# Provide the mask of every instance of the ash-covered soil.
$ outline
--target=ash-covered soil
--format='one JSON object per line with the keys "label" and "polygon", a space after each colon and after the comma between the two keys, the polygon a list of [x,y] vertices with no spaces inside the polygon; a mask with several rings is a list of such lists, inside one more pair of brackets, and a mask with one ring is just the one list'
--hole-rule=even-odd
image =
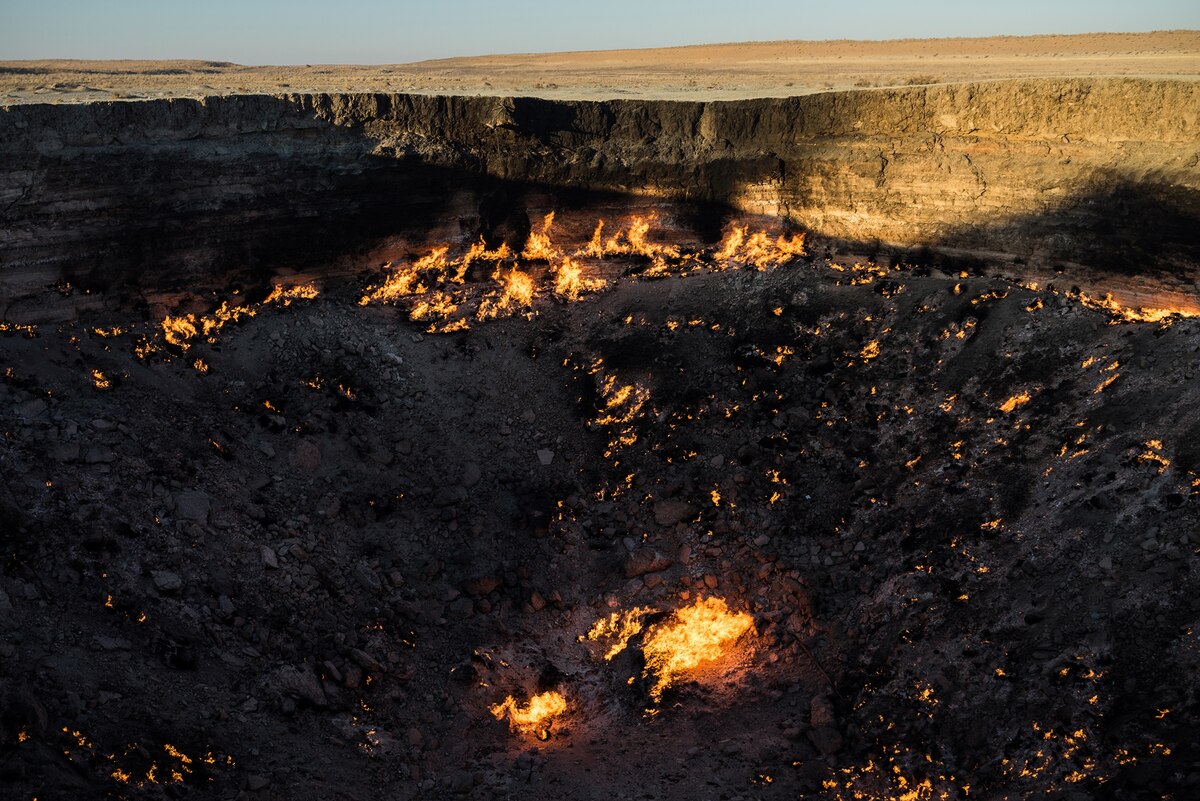
{"label": "ash-covered soil", "polygon": [[[715,798],[1193,798],[1200,788],[1196,735],[1199,647],[1200,319],[1125,324],[1060,292],[922,268],[854,271],[816,258],[765,272],[742,270],[620,282],[568,304],[542,294],[529,314],[435,336],[393,307],[357,305],[368,281],[328,287],[315,299],[273,304],[183,348],[166,344],[150,309],[108,312],[60,326],[7,327],[0,341],[3,508],[0,589],[3,796],[17,798]],[[608,663],[584,635],[599,618],[644,606],[664,612],[710,597],[753,616],[753,627],[706,672],[684,675],[654,703],[634,646]],[[492,706],[554,689],[569,703],[540,740],[493,717]],[[211,312],[223,296],[192,299]]]}

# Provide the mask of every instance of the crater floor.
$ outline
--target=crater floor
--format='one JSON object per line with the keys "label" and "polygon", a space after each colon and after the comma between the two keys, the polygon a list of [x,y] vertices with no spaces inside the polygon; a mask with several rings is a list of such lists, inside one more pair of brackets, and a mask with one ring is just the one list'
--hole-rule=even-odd
{"label": "crater floor", "polygon": [[[767,271],[717,263],[710,251],[688,274],[651,278],[644,259],[609,260],[610,284],[568,303],[542,281],[504,316],[440,335],[414,317],[414,297],[361,304],[382,277],[373,271],[253,304],[218,292],[180,301],[194,331],[166,330],[150,308],[104,311],[61,325],[5,326],[0,339],[2,717],[0,776],[21,797],[423,798],[1187,798],[1200,786],[1195,730],[1200,652],[1200,595],[1196,569],[1200,484],[1200,319],[1135,322],[1056,286],[1033,288],[990,276],[792,256]],[[609,662],[587,634],[599,619],[644,607],[654,620],[704,598],[720,598],[754,625],[652,699],[639,638]],[[534,734],[511,729],[491,708],[553,689],[567,709]],[[470,277],[461,292],[477,300],[496,286]]]}

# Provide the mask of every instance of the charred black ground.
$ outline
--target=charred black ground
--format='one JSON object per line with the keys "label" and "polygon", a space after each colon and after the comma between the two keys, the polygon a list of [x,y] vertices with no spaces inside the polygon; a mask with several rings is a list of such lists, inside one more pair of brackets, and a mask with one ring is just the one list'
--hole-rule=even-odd
{"label": "charred black ground", "polygon": [[[3,339],[2,673],[5,697],[0,769],[12,797],[483,798],[1190,798],[1200,785],[1194,733],[1200,648],[1197,537],[1200,323],[1192,318],[1128,324],[1055,288],[1030,289],[982,270],[949,275],[927,264],[855,268],[853,258],[806,256],[769,270],[699,268],[651,281],[644,260],[611,261],[612,286],[568,304],[540,285],[532,309],[440,336],[407,319],[411,304],[359,306],[376,268],[328,282],[317,298],[270,304],[183,349],[163,342],[160,306],[87,313],[73,322],[6,328]],[[699,597],[719,597],[755,622],[720,681],[679,681],[657,705],[648,701],[636,647],[607,663],[580,639],[598,618],[644,605],[664,614]],[[508,694],[523,700],[554,688],[571,702],[542,742],[513,731],[488,711]],[[226,297],[171,298],[169,308],[213,312]]]}

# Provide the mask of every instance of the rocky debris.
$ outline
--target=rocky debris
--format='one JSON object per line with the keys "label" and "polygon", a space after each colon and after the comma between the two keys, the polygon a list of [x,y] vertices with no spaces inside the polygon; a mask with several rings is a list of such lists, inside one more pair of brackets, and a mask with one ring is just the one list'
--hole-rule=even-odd
{"label": "rocky debris", "polygon": [[306,439],[298,442],[289,455],[289,465],[293,470],[303,474],[314,474],[321,468],[321,450],[316,444]]}
{"label": "rocky debris", "polygon": [[634,578],[664,571],[673,566],[673,561],[667,557],[650,548],[639,548],[630,553],[624,565],[624,574],[626,578]]}
{"label": "rocky debris", "polygon": [[503,581],[500,577],[493,575],[482,575],[472,579],[465,585],[464,590],[467,595],[476,598],[487,596],[502,586]]}
{"label": "rocky debris", "polygon": [[278,692],[285,696],[301,701],[317,708],[323,708],[327,706],[328,702],[325,692],[318,677],[308,666],[298,668],[289,666],[281,669],[275,674],[274,684]]}
{"label": "rocky debris", "polygon": [[464,488],[470,489],[479,484],[482,478],[482,470],[479,464],[473,462],[468,464],[464,467],[460,483]]}
{"label": "rocky debris", "polygon": [[[1188,797],[1187,708],[1195,692],[1195,525],[1193,383],[1197,322],[1119,326],[1058,296],[947,269],[945,279],[888,268],[889,285],[854,270],[799,263],[794,269],[636,282],[578,304],[546,304],[533,319],[502,321],[439,337],[397,322],[395,311],[330,300],[263,311],[188,352],[137,359],[131,342],[93,337],[90,322],[43,328],[39,339],[3,338],[19,379],[2,381],[5,441],[0,488],[0,684],[28,683],[48,718],[34,743],[4,709],[0,775],[23,795],[95,796],[111,790],[117,766],[134,777],[171,764],[162,743],[215,763],[167,793],[318,798],[331,785],[350,797],[392,790],[429,796],[560,798],[565,788],[606,797],[818,798],[833,780],[845,796],[887,797],[941,776],[972,777],[972,794],[1025,797],[1071,783],[1083,792]],[[597,620],[638,608],[651,625],[690,600],[716,597],[751,615],[754,629],[715,674],[680,677],[651,717],[640,632],[609,662],[580,640]],[[489,712],[509,694],[519,703],[554,687],[573,705],[542,745]],[[651,398],[622,443],[588,417],[609,376],[613,387],[643,385]],[[131,376],[112,392],[78,391],[43,347]],[[1139,750],[1136,777],[1098,744],[1170,746],[1172,756]],[[979,766],[1044,764],[1038,753],[1054,755],[1037,778]],[[290,462],[303,442],[321,458],[313,473]],[[35,392],[51,402],[33,419],[16,412]],[[115,461],[87,465],[91,445],[111,447]],[[1121,379],[1095,394],[1113,360]],[[1059,736],[1086,728],[1075,752]],[[1000,410],[1019,385],[1030,399]],[[549,466],[536,459],[543,443],[554,443]],[[72,765],[60,775],[38,753]]]}
{"label": "rocky debris", "polygon": [[655,523],[660,526],[669,527],[693,518],[698,512],[697,508],[689,502],[680,500],[667,499],[655,502],[653,511]]}
{"label": "rocky debris", "polygon": [[178,494],[175,499],[175,508],[176,516],[183,520],[203,523],[207,523],[211,508],[211,501],[209,495],[200,491],[186,491]]}
{"label": "rocky debris", "polygon": [[173,593],[177,592],[182,588],[183,584],[182,578],[176,573],[169,571],[162,570],[158,571],[152,571],[151,575],[155,589],[162,593]]}

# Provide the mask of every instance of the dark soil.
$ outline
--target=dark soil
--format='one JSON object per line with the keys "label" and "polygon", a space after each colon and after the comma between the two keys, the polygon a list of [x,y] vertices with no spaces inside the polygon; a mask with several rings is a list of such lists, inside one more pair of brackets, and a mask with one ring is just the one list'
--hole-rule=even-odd
{"label": "dark soil", "polygon": [[[542,298],[533,315],[430,336],[396,309],[357,306],[358,286],[330,287],[318,300],[270,307],[184,352],[161,343],[155,319],[131,311],[0,335],[0,546],[0,787],[7,798],[202,798],[739,799],[1193,798],[1200,792],[1197,714],[1200,644],[1199,319],[1125,325],[1052,291],[1032,292],[998,279],[905,269],[884,277],[832,268],[822,259],[778,268],[623,281],[610,291],[568,304]],[[754,615],[755,629],[721,679],[678,683],[650,715],[636,663],[602,662],[580,638],[597,618],[642,604],[666,611],[708,595]],[[487,711],[509,693],[521,697],[557,686],[572,703],[545,743],[512,732]],[[648,548],[670,566],[627,579]],[[623,385],[644,401],[611,402]],[[142,359],[134,351],[142,336],[155,347]],[[595,423],[615,407],[623,422]]]}

